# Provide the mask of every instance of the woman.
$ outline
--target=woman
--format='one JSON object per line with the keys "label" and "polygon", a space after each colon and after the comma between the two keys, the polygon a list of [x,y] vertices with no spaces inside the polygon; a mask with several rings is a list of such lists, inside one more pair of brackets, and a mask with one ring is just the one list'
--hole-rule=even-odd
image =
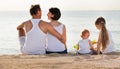
{"label": "woman", "polygon": [[112,36],[110,32],[110,31],[107,30],[106,26],[106,22],[104,18],[102,17],[100,17],[98,18],[97,19],[95,22],[95,25],[98,30],[100,30],[99,37],[98,36],[97,50],[97,54],[101,53],[99,52],[102,51],[102,53],[109,53],[113,51],[114,42],[113,41]]}
{"label": "woman", "polygon": [[[61,13],[59,9],[57,8],[50,8],[48,14],[47,13],[48,19],[51,21],[49,23],[55,28],[53,29],[57,29],[55,30],[60,33],[65,39],[66,40],[66,29],[65,25],[61,23],[58,21],[61,16]],[[64,43],[60,42],[57,38],[52,35],[53,34],[48,33],[47,38],[48,36],[48,44],[46,53],[48,54],[53,53],[57,53],[62,54],[67,53],[66,41]]]}

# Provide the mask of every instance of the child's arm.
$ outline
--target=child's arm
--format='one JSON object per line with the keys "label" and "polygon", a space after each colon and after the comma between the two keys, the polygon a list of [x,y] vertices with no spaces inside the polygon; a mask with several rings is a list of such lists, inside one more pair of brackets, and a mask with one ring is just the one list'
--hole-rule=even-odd
{"label": "child's arm", "polygon": [[75,45],[77,45],[76,52],[77,55],[78,53],[78,51],[80,47],[79,46],[79,42]]}
{"label": "child's arm", "polygon": [[95,50],[93,45],[90,39],[89,41],[90,49],[93,50]]}
{"label": "child's arm", "polygon": [[79,51],[80,48],[80,43],[79,45],[80,41],[80,39],[77,44],[78,48]]}
{"label": "child's arm", "polygon": [[79,43],[77,44],[78,48],[77,50],[79,50]]}

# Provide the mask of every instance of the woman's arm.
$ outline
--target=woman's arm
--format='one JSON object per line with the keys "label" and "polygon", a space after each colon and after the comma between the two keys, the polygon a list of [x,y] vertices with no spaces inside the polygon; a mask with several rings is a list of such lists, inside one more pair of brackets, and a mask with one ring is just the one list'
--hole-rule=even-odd
{"label": "woman's arm", "polygon": [[64,24],[63,28],[63,32],[62,36],[64,37],[65,43],[64,41],[65,48],[67,51],[66,40],[66,28]]}

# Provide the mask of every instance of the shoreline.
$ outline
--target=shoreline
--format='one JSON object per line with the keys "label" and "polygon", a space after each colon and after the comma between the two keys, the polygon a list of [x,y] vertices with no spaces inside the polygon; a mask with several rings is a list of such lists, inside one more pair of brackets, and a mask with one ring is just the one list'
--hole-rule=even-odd
{"label": "shoreline", "polygon": [[59,54],[53,53],[55,54],[43,55],[24,55],[20,54],[16,55],[0,55],[0,69],[120,69],[120,53],[115,53],[117,54],[113,53],[108,55],[102,55],[104,56],[100,55],[77,55],[69,53],[70,54]]}

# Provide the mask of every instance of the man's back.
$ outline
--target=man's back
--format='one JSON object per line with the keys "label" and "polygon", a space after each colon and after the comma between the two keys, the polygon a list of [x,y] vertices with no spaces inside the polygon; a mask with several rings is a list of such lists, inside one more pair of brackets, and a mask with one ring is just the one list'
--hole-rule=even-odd
{"label": "man's back", "polygon": [[[41,30],[45,33],[47,33],[47,29],[48,31],[47,27],[50,27],[46,25],[48,25],[48,23],[42,20],[41,20],[38,25],[39,29]],[[24,23],[26,32],[28,32],[32,29],[33,25],[31,21],[29,20],[25,22]]]}
{"label": "man's back", "polygon": [[26,54],[45,54],[46,39],[46,35],[39,27],[39,23],[40,25],[41,21],[40,19],[32,19],[27,23],[25,24],[26,32],[27,30],[26,35],[26,40],[24,45],[22,49],[22,52]]}

